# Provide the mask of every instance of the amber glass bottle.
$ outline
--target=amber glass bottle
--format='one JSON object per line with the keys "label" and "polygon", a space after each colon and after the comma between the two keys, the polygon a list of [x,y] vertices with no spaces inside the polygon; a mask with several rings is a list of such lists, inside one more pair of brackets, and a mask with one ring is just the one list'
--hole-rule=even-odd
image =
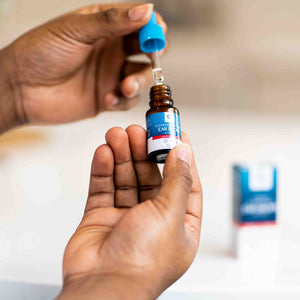
{"label": "amber glass bottle", "polygon": [[164,163],[170,150],[181,143],[181,133],[179,111],[173,105],[171,90],[169,86],[165,84],[156,84],[150,88],[150,103],[149,101],[150,109],[146,112],[147,134],[147,140],[148,156],[151,161],[158,163]]}

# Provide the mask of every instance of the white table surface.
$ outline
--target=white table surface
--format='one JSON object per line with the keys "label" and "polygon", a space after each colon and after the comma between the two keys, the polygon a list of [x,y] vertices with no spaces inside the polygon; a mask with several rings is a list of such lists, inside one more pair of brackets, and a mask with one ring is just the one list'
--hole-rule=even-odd
{"label": "white table surface", "polygon": [[[300,233],[298,177],[300,162],[298,158],[300,146],[299,130],[300,122],[297,118],[248,114],[239,112],[194,111],[188,108],[181,108],[183,129],[190,134],[204,190],[204,214],[200,250],[193,264],[187,273],[171,287],[169,291],[208,294],[260,293],[267,292],[300,294]],[[124,127],[133,123],[144,124],[144,102],[130,112],[106,113],[94,119],[83,121],[75,124],[52,127],[40,127],[20,129],[0,137],[0,189],[1,193],[0,210],[0,279],[15,280],[35,283],[61,285],[61,264],[64,247],[81,218],[86,198],[91,159],[95,148],[104,142],[104,134],[110,127],[118,125]],[[279,251],[280,255],[276,265],[276,271],[269,280],[258,275],[263,271],[263,265],[252,266],[231,256],[231,164],[237,161],[250,161],[257,158],[262,160],[267,159],[277,165],[279,170],[278,192],[279,198],[279,221],[281,234]]]}

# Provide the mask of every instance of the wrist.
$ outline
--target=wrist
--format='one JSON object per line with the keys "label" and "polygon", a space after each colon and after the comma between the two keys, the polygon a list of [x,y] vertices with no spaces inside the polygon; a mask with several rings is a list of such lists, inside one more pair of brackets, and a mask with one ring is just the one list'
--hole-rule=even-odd
{"label": "wrist", "polygon": [[0,134],[4,132],[17,126],[25,123],[25,118],[20,117],[20,112],[22,110],[17,108],[21,106],[21,101],[18,100],[21,99],[18,87],[17,75],[16,69],[14,65],[12,57],[8,48],[5,48],[0,51]]}
{"label": "wrist", "polygon": [[132,300],[136,299],[143,300],[152,300],[157,298],[161,292],[152,285],[151,281],[135,275],[105,274],[92,274],[88,275],[69,278],[65,280],[63,288],[57,300],[75,300],[83,299],[88,300],[92,299],[127,300]]}

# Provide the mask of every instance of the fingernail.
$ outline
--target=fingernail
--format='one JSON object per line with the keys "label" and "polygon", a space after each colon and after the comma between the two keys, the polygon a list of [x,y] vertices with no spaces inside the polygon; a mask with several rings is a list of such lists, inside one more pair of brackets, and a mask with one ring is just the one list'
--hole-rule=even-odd
{"label": "fingernail", "polygon": [[152,13],[153,9],[153,4],[148,3],[150,4],[145,4],[136,6],[132,8],[128,11],[128,16],[131,22],[132,21],[140,21],[144,19],[150,15]]}
{"label": "fingernail", "polygon": [[191,165],[192,155],[191,147],[187,144],[183,144],[179,146],[178,147],[177,152],[176,154],[177,158]]}
{"label": "fingernail", "polygon": [[118,97],[111,92],[110,93],[106,95],[106,100],[105,98],[106,102],[105,100],[107,106],[110,107],[116,106],[119,102],[119,101]]}
{"label": "fingernail", "polygon": [[131,85],[132,89],[131,87],[132,92],[127,96],[130,98],[134,97],[137,93],[139,89],[140,85],[139,84],[135,79],[134,81],[132,81]]}
{"label": "fingernail", "polygon": [[119,99],[115,96],[114,95],[111,105],[113,106],[117,106],[118,102],[119,104]]}

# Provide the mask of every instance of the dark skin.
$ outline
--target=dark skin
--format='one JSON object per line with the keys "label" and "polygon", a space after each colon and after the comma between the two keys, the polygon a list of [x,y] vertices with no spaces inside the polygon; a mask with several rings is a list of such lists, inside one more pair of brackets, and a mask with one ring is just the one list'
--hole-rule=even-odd
{"label": "dark skin", "polygon": [[[202,210],[202,197],[201,186],[187,136],[183,133],[183,140],[186,144],[178,146],[169,153],[165,166],[163,180],[156,165],[147,160],[145,129],[135,125],[126,129],[112,128],[106,135],[106,143],[96,150],[92,165],[89,194],[83,219],[66,248],[63,266],[64,285],[58,299],[154,299],[185,272],[195,257],[199,242]],[[38,123],[49,124],[64,123],[94,116],[101,111],[127,109],[135,104],[140,93],[147,88],[152,76],[150,65],[128,62],[129,55],[140,53],[136,31],[148,22],[152,11],[152,5],[122,4],[106,4],[90,6],[62,16],[30,31],[0,51],[0,134],[23,123]],[[156,12],[159,23],[166,32],[166,25]]]}
{"label": "dark skin", "polygon": [[[146,131],[138,125],[132,125],[125,130],[121,128],[113,128],[106,133],[106,144],[101,146],[96,150],[92,164],[89,193],[83,218],[65,251],[63,266],[64,286],[59,299],[97,299],[97,295],[104,299],[154,299],[185,272],[192,262],[198,249],[201,225],[202,207],[202,195],[201,186],[187,136],[183,132],[183,140],[184,144],[173,149],[168,156],[164,169],[163,180],[156,164],[148,161],[146,147]],[[180,149],[186,150],[189,155],[178,155]]]}
{"label": "dark skin", "polygon": [[[128,56],[140,53],[137,30],[147,23],[152,11],[152,4],[140,5],[128,4],[110,4],[89,6],[57,18],[28,32],[8,46],[0,51],[0,67],[2,71],[0,79],[0,92],[5,91],[6,98],[0,98],[0,133],[15,126],[25,123],[44,123],[52,124],[70,122],[94,116],[104,110],[122,110],[127,109],[135,105],[141,92],[146,89],[151,81],[151,72],[149,64],[128,62]],[[157,20],[166,32],[166,26],[158,13]]]}

